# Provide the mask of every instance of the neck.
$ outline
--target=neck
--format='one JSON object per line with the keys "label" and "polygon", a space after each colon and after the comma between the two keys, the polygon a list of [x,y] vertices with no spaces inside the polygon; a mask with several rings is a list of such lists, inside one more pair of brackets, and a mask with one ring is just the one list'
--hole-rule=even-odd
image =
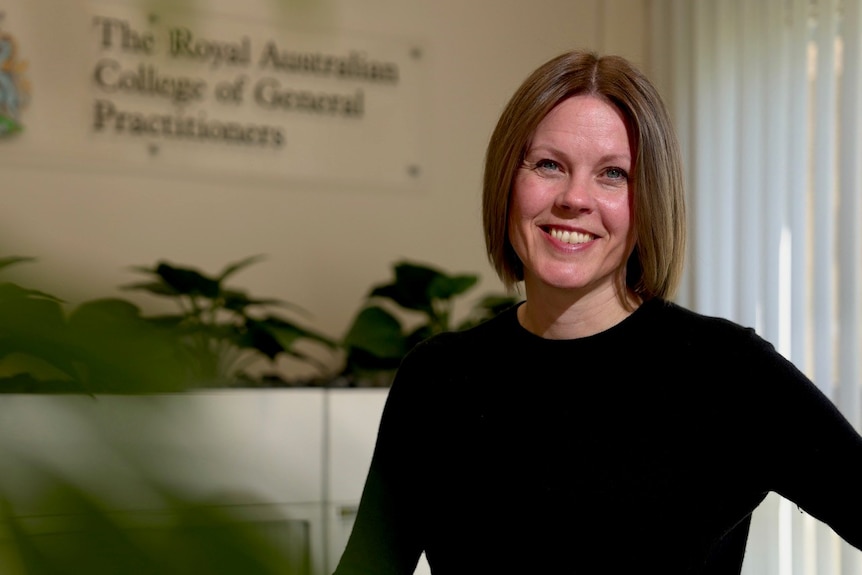
{"label": "neck", "polygon": [[518,310],[518,319],[522,326],[533,334],[549,339],[574,339],[594,335],[610,328],[627,318],[641,303],[635,294],[627,293],[623,298],[613,290],[579,296],[568,292],[533,294],[526,288],[526,300]]}

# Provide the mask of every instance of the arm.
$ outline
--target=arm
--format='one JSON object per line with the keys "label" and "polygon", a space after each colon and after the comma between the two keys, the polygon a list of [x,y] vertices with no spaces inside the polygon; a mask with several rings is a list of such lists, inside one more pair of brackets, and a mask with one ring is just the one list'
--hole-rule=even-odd
{"label": "arm", "polygon": [[764,409],[770,410],[771,428],[764,430],[769,442],[764,449],[775,456],[767,458],[772,469],[768,472],[774,481],[773,490],[797,504],[802,510],[828,525],[841,537],[856,548],[862,549],[862,438],[832,402],[801,372],[764,342],[767,347],[764,377],[769,380],[768,388],[773,390],[770,397],[765,398]]}
{"label": "arm", "polygon": [[334,575],[405,575],[413,573],[423,549],[420,532],[422,511],[421,459],[425,440],[423,433],[424,404],[422,389],[428,367],[415,351],[405,358],[391,387],[382,416],[372,460],[361,498],[355,522],[345,550]]}

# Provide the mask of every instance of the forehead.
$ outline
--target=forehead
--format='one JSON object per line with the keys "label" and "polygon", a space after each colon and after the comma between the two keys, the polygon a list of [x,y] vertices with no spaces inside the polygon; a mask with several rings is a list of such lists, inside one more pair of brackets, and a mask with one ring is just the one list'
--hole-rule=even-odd
{"label": "forehead", "polygon": [[538,124],[532,135],[530,146],[541,143],[547,140],[560,141],[570,140],[599,147],[606,146],[619,147],[623,146],[628,147],[630,142],[630,135],[626,118],[619,108],[605,98],[590,94],[579,94],[565,99],[556,105]]}

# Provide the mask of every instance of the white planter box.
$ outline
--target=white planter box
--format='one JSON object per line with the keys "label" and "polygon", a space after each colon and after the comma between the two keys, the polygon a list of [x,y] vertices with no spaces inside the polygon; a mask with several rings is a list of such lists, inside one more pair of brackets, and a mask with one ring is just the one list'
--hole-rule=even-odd
{"label": "white planter box", "polygon": [[12,395],[0,396],[0,487],[25,506],[36,469],[45,467],[88,487],[93,487],[119,507],[139,508],[148,504],[147,493],[139,488],[144,470],[152,480],[179,489],[196,499],[212,497],[234,505],[263,500],[281,505],[322,501],[323,397],[322,390],[300,389],[295,390],[232,390],[146,396]]}

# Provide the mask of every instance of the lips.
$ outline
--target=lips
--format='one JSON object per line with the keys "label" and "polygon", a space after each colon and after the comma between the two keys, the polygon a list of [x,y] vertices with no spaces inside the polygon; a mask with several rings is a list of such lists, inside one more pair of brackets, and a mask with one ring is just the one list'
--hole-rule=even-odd
{"label": "lips", "polygon": [[586,243],[593,240],[597,237],[591,234],[574,231],[551,228],[548,232],[553,238],[564,243],[573,244],[579,244]]}

